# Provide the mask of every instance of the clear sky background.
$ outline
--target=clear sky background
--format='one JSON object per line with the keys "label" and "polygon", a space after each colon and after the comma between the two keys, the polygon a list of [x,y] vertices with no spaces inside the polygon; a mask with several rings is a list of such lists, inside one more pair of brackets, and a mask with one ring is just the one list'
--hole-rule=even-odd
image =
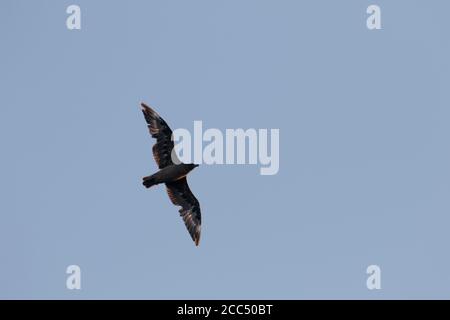
{"label": "clear sky background", "polygon": [[[450,147],[450,45],[449,2],[445,0],[303,1],[205,1],[26,1],[0,1],[0,131],[1,135],[0,298],[211,298],[450,298]],[[141,177],[155,171],[150,140],[138,102],[151,103],[173,128],[192,128],[194,120],[202,120],[205,128],[280,128],[280,170],[277,176],[260,176],[258,166],[200,166],[189,176],[190,186],[201,203],[203,215],[202,242],[196,248],[162,186],[147,191],[141,184]],[[382,7],[382,31],[369,31],[366,26],[366,6],[375,3]],[[82,9],[82,31],[69,31],[66,27],[66,7],[74,2]],[[66,268],[73,263],[82,269],[82,290],[66,290]],[[382,290],[369,291],[366,287],[366,267],[372,264],[380,265]]]}

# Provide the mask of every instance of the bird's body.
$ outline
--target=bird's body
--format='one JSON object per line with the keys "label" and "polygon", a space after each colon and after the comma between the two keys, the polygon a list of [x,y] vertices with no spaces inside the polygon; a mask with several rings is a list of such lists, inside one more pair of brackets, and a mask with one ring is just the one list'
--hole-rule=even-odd
{"label": "bird's body", "polygon": [[155,185],[162,183],[167,183],[174,182],[183,178],[192,170],[199,165],[191,164],[186,164],[182,163],[180,164],[176,164],[165,167],[154,174],[143,178],[143,184],[148,188]]}
{"label": "bird's body", "polygon": [[154,174],[143,178],[143,185],[147,188],[163,183],[165,183],[168,195],[173,204],[182,207],[179,211],[190,234],[196,245],[199,244],[201,228],[201,217],[200,204],[189,188],[186,177],[188,173],[199,165],[193,164],[185,164],[178,161],[172,161],[172,156],[176,156],[173,151],[174,145],[172,138],[172,131],[165,121],[152,109],[142,102],[141,107],[151,136],[157,140],[152,149],[155,160],[160,170]]}

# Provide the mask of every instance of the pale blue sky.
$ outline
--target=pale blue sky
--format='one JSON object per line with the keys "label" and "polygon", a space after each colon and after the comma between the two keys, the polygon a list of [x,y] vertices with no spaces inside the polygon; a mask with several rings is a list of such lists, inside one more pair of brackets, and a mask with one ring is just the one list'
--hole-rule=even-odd
{"label": "pale blue sky", "polygon": [[[8,1],[0,2],[0,110],[2,145],[0,240],[0,298],[9,298],[353,298],[450,298],[450,258],[448,252],[450,215],[450,89],[449,1],[274,0],[218,1]],[[163,187],[147,190],[141,186],[141,177],[157,170],[151,155],[151,143],[139,106],[141,100],[153,105],[172,127],[192,128],[193,120],[202,120],[205,128],[280,128],[280,172],[274,176],[260,176],[258,166],[200,166],[190,175],[190,186],[201,203],[204,221],[201,246],[196,249]],[[366,27],[366,7],[374,2],[382,8],[382,31],[369,31]],[[75,3],[82,7],[82,31],[66,30],[66,6]],[[65,268],[74,263],[82,268],[82,291],[67,291]],[[365,270],[372,263],[382,267],[382,290],[367,291]]]}

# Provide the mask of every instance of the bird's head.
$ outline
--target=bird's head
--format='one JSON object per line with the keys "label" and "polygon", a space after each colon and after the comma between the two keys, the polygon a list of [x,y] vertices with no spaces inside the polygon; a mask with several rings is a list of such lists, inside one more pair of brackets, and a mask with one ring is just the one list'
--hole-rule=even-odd
{"label": "bird's head", "polygon": [[188,171],[191,171],[195,168],[199,166],[200,165],[196,164],[190,163],[192,164],[187,164],[186,167]]}

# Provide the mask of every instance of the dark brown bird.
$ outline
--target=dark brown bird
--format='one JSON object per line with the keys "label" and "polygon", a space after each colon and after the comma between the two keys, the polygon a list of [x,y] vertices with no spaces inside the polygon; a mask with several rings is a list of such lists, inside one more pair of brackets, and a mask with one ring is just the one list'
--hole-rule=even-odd
{"label": "dark brown bird", "polygon": [[[197,247],[200,241],[201,225],[201,215],[200,206],[198,201],[189,188],[186,177],[189,172],[199,165],[195,164],[185,164],[180,162],[176,157],[174,150],[174,144],[172,138],[172,131],[165,121],[152,109],[144,103],[141,103],[142,110],[151,136],[156,139],[156,143],[154,144],[152,149],[154,158],[160,170],[154,174],[143,178],[143,185],[147,188],[158,184],[165,183],[168,195],[173,204],[182,207],[179,211],[190,234]],[[172,160],[172,152],[174,157],[175,163]]]}

